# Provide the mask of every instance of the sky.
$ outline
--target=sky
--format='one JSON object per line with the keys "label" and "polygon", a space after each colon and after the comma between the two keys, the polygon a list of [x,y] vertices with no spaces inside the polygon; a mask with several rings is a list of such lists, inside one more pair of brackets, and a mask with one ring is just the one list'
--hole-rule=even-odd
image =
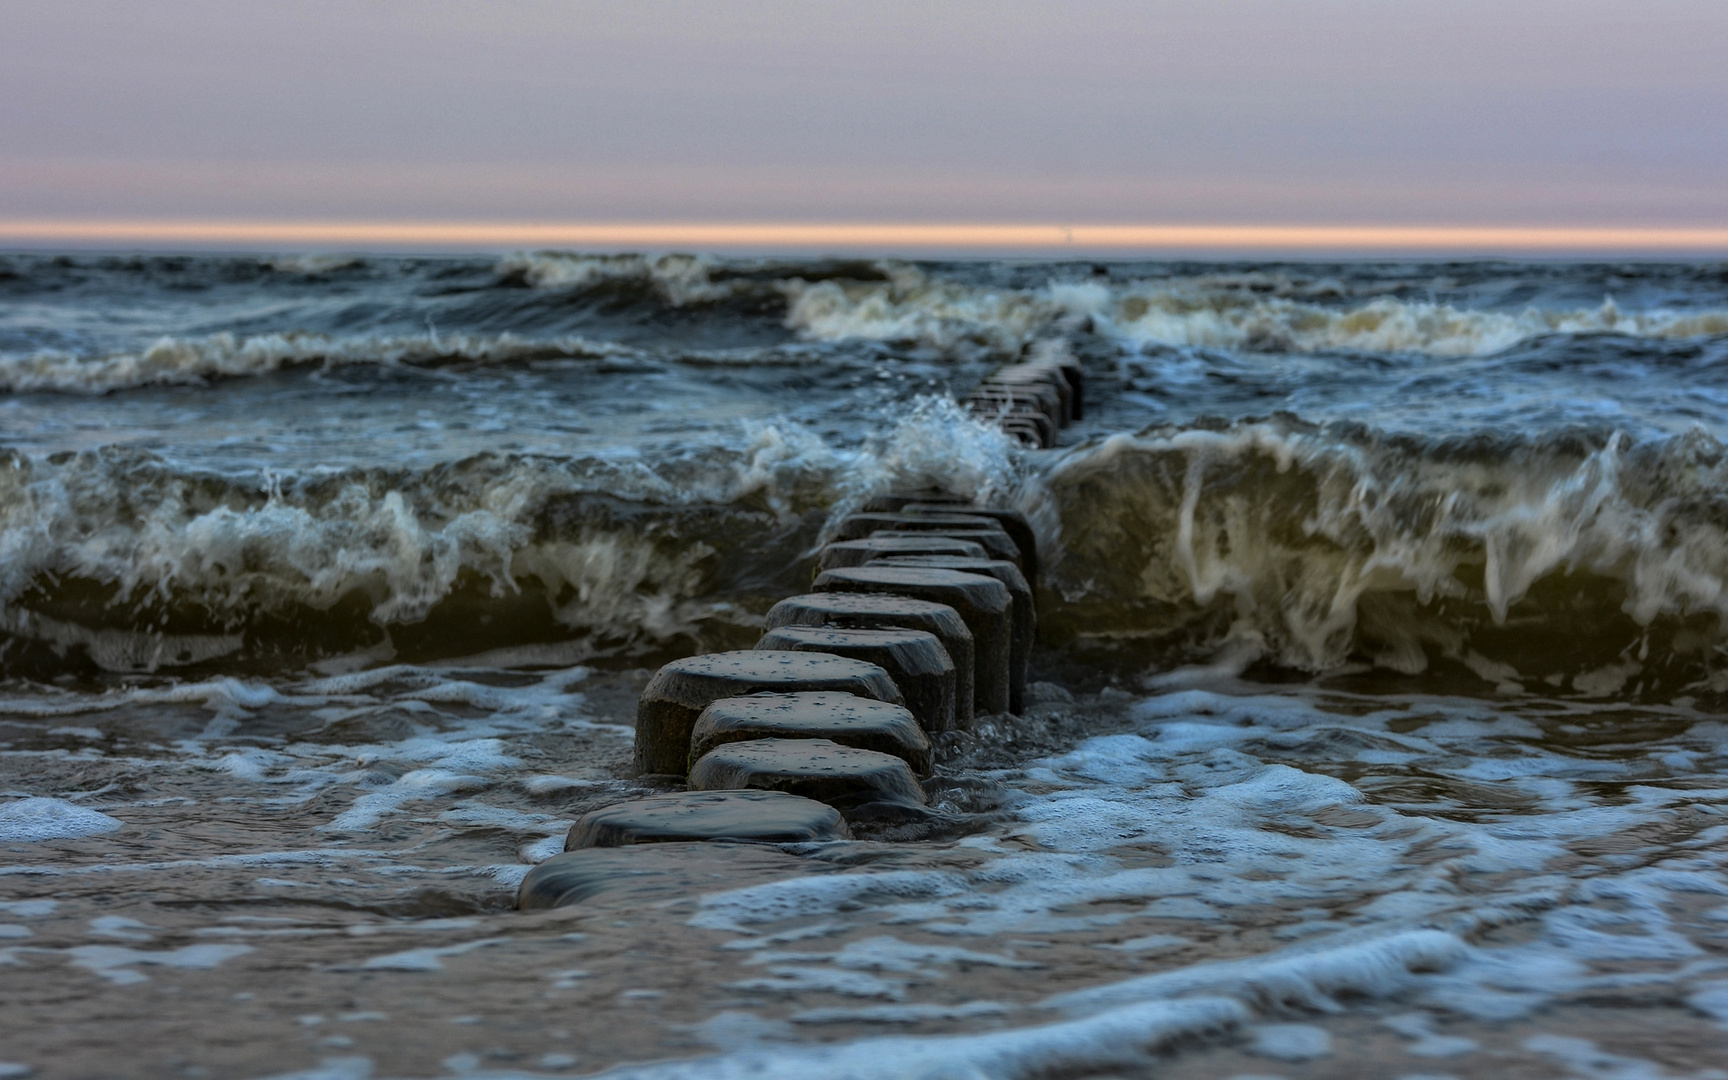
{"label": "sky", "polygon": [[780,242],[844,224],[939,238],[941,229],[1018,227],[1031,246],[1139,226],[1142,243],[1210,228],[1319,230],[1476,235],[1681,237],[1728,251],[1728,7],[1722,0],[1062,0],[799,0],[588,0],[271,0],[6,0],[0,35],[0,244],[204,235],[242,228],[361,237],[387,227],[473,241],[525,231],[660,228],[781,226]]}

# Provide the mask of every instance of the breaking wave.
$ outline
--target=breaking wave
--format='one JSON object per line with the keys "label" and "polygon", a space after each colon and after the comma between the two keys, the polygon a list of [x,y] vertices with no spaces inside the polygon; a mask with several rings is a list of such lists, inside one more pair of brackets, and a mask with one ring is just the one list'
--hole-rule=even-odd
{"label": "breaking wave", "polygon": [[0,671],[39,677],[61,671],[151,671],[221,660],[225,668],[297,666],[335,655],[452,656],[539,642],[583,639],[597,656],[750,644],[766,606],[807,586],[815,542],[834,511],[892,486],[937,483],[987,496],[1012,489],[1017,466],[1006,438],[943,399],[927,398],[882,436],[859,448],[837,449],[797,426],[760,425],[742,446],[660,459],[486,454],[426,470],[376,468],[246,480],[182,469],[146,451],[114,448],[37,459],[11,450],[0,456]]}
{"label": "breaking wave", "polygon": [[1354,305],[1325,304],[1211,287],[1198,282],[1113,289],[1097,284],[1053,285],[1052,296],[1069,314],[1089,316],[1100,331],[1132,342],[1267,351],[1321,351],[1334,350],[1423,353],[1442,356],[1476,356],[1494,354],[1530,339],[1551,334],[1614,333],[1632,337],[1685,338],[1728,335],[1728,309],[1622,311],[1611,298],[1592,309],[1526,308],[1520,311],[1473,310],[1442,303],[1385,297]]}
{"label": "breaking wave", "polygon": [[[0,392],[106,393],[137,387],[195,384],[311,366],[484,364],[632,354],[607,318],[645,327],[686,317],[738,328],[739,342],[761,348],[799,339],[817,346],[848,342],[889,343],[967,360],[1012,357],[1040,339],[1088,331],[1128,350],[1157,345],[1257,352],[1363,352],[1484,357],[1543,336],[1606,334],[1657,339],[1728,337],[1728,308],[1691,301],[1626,309],[1609,298],[1594,306],[1534,304],[1520,308],[1370,293],[1329,280],[1295,281],[1276,275],[1169,274],[1102,280],[1062,267],[1000,279],[966,267],[881,260],[757,261],[693,255],[591,255],[539,251],[508,256],[462,285],[393,299],[405,312],[432,303],[423,334],[396,322],[397,333],[344,334],[339,327],[376,318],[366,306],[351,310],[324,293],[299,328],[269,333],[218,332],[196,337],[178,334],[98,353],[55,347],[0,352]],[[386,271],[351,258],[306,256],[269,262],[276,276],[305,277],[314,292],[329,273]],[[259,263],[227,268],[257,275]]]}
{"label": "breaking wave", "polygon": [[1658,307],[1627,312],[1610,297],[1595,307],[1528,306],[1515,310],[1388,296],[1363,298],[1336,281],[1295,283],[1277,276],[1209,274],[1117,282],[1066,279],[1059,272],[1037,285],[983,283],[916,264],[888,260],[830,267],[766,263],[747,276],[736,263],[694,256],[581,256],[544,253],[505,261],[505,270],[540,288],[582,289],[624,281],[648,283],[669,305],[682,306],[771,291],[785,300],[785,325],[807,339],[825,341],[856,339],[913,343],[942,350],[971,344],[1009,353],[1053,329],[1088,324],[1099,333],[1136,345],[1150,343],[1260,351],[1366,351],[1456,356],[1491,355],[1533,338],[1554,334],[1611,334],[1666,339],[1728,336],[1728,308]]}
{"label": "breaking wave", "polygon": [[767,605],[807,587],[813,554],[829,525],[877,491],[932,484],[1026,510],[1043,539],[1042,637],[1059,655],[1150,674],[1186,664],[1271,664],[1302,672],[1470,672],[1492,690],[1656,696],[1728,694],[1728,447],[1702,433],[1642,441],[1599,430],[1429,439],[1291,419],[1154,429],[1109,437],[1056,456],[1022,452],[944,399],[926,398],[885,435],[856,448],[835,447],[796,425],[762,425],[735,448],[654,460],[487,454],[426,470],[366,469],[248,481],[180,470],[143,451],[106,450],[39,460],[10,452],[0,470],[0,669],[15,673],[300,665],[339,655],[446,657],[544,642],[577,641],[595,658],[749,645]]}
{"label": "breaking wave", "polygon": [[1718,693],[1728,690],[1723,629],[1728,610],[1728,447],[1702,432],[1638,443],[1621,433],[1577,431],[1540,435],[1480,435],[1438,440],[1391,436],[1361,426],[1317,426],[1290,419],[1209,427],[1161,428],[1114,436],[1070,454],[1046,476],[1042,493],[1061,532],[1047,583],[1061,598],[1041,623],[1070,641],[1130,645],[1135,655],[1175,662],[1233,656],[1242,664],[1262,658],[1302,671],[1326,671],[1361,662],[1412,675],[1438,664],[1460,665],[1500,688],[1566,689],[1591,696],[1622,691]]}
{"label": "breaking wave", "polygon": [[298,367],[320,366],[328,368],[368,365],[436,366],[469,363],[487,364],[547,359],[599,358],[636,355],[636,351],[614,344],[572,338],[537,340],[507,335],[334,336],[308,333],[269,334],[246,337],[220,333],[200,338],[164,337],[142,350],[87,357],[59,350],[45,350],[23,355],[0,355],[0,392],[106,393],[124,389],[168,385],[194,385],[214,380],[263,375]]}
{"label": "breaking wave", "polygon": [[908,264],[884,264],[886,282],[831,281],[788,284],[787,325],[806,337],[819,340],[865,339],[915,342],[944,349],[971,342],[1009,353],[1016,350],[1065,313],[1047,293],[1013,289],[990,289],[939,278]]}
{"label": "breaking wave", "polygon": [[514,254],[501,260],[497,267],[501,279],[518,281],[537,289],[577,291],[608,285],[637,284],[649,286],[673,307],[720,301],[749,286],[747,281],[716,281],[716,272],[722,268],[722,261],[709,256],[672,254],[655,256],[632,254],[593,255],[550,251]]}
{"label": "breaking wave", "polygon": [[1728,308],[1623,310],[1610,297],[1594,308],[1527,307],[1516,311],[1468,308],[1440,302],[1387,297],[1366,300],[1314,290],[1320,295],[1269,296],[1264,289],[1209,276],[1120,284],[1059,280],[1034,288],[990,288],[939,277],[911,264],[884,264],[886,281],[789,284],[787,325],[807,337],[820,340],[865,339],[914,342],[943,349],[970,342],[1012,353],[1043,334],[1082,327],[1133,346],[1152,345],[1207,347],[1256,352],[1350,351],[1486,357],[1529,340],[1553,334],[1606,334],[1663,339],[1728,336]]}

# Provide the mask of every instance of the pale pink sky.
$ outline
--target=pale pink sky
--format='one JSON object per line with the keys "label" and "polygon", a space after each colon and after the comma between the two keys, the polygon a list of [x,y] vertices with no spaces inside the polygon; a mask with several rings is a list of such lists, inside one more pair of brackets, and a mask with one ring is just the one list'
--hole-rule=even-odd
{"label": "pale pink sky", "polygon": [[758,222],[1485,226],[1728,228],[1728,4],[1720,0],[1312,0],[797,2],[322,0],[8,0],[0,20],[0,243],[8,224],[81,221]]}

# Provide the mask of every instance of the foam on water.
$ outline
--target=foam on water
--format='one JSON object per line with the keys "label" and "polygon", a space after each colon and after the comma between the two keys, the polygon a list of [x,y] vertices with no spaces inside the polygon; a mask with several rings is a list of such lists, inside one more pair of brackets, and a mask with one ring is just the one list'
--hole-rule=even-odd
{"label": "foam on water", "polygon": [[[739,945],[763,942],[751,961],[773,973],[735,986],[762,995],[819,992],[894,1001],[875,1022],[902,1022],[922,1005],[911,988],[931,985],[930,965],[1025,965],[1026,946],[1074,935],[1131,937],[1133,926],[1185,925],[1178,956],[1154,973],[1100,983],[1024,1006],[982,1001],[978,1006],[1024,1023],[1042,1009],[1069,1014],[1080,1027],[1017,1026],[989,1037],[860,1041],[821,1050],[783,1047],[610,1075],[854,1075],[858,1062],[884,1060],[885,1075],[1023,1076],[1080,1062],[1050,1055],[1059,1032],[1096,1030],[1091,1069],[1129,1062],[1148,1045],[1106,1037],[1115,1018],[1200,1006],[1211,1030],[1300,1011],[1340,1015],[1376,1001],[1415,1001],[1443,1014],[1504,1023],[1615,988],[1660,987],[1709,1013],[1720,995],[1722,963],[1702,943],[1712,930],[1683,897],[1728,895],[1719,841],[1728,812],[1728,786],[1699,784],[1728,754],[1719,724],[1699,722],[1678,738],[1697,750],[1674,775],[1672,747],[1651,746],[1605,770],[1587,755],[1535,745],[1530,719],[1501,717],[1484,703],[1438,699],[1379,700],[1374,711],[1350,710],[1350,700],[1190,689],[1143,700],[1137,732],[1092,738],[1070,753],[1003,774],[1002,780],[1041,793],[1019,802],[1011,825],[963,845],[991,856],[970,871],[862,872],[793,879],[705,897],[692,925],[743,933]],[[1401,802],[1393,778],[1418,774],[1468,785],[1485,743],[1502,757],[1528,758],[1530,767],[1500,772],[1522,801],[1516,810],[1463,820],[1432,813],[1439,801]],[[833,918],[863,906],[878,924],[906,932],[1016,942],[1020,955],[878,937],[789,953],[766,942],[793,940],[802,921],[817,940],[834,933]],[[1256,1053],[1295,1061],[1328,1053],[1326,1029],[1275,1023],[1247,1032]],[[1387,1020],[1421,1057],[1470,1055],[1474,1040],[1436,1033],[1424,1012]],[[1701,814],[1701,831],[1654,856],[1629,852],[1624,839]],[[875,1013],[842,1008],[798,1015],[799,1023],[861,1022]],[[1605,775],[1645,778],[1617,799],[1590,793]],[[1302,939],[1289,946],[1252,929],[1268,919]],[[1543,869],[1583,857],[1590,872]],[[1493,933],[1508,924],[1529,928],[1505,941]],[[1355,785],[1318,770],[1331,768],[1361,776]],[[1005,1055],[974,1060],[974,1047],[991,1046]],[[1547,1054],[1565,1040],[1531,1044]],[[1588,706],[1561,715],[1587,720]],[[1220,947],[1235,957],[1205,958]]]}
{"label": "foam on water", "polygon": [[205,970],[213,969],[228,960],[254,951],[251,946],[238,945],[198,944],[171,950],[138,950],[116,946],[83,946],[67,951],[72,964],[89,970],[116,985],[129,986],[149,981],[149,976],[137,969],[141,967],[159,966]]}
{"label": "foam on water", "polygon": [[1133,1006],[1081,1020],[975,1036],[876,1039],[837,1047],[811,1047],[750,1051],[718,1058],[644,1067],[626,1067],[599,1074],[611,1080],[676,1080],[680,1078],[783,1077],[932,1080],[955,1076],[998,1078],[1028,1077],[1065,1071],[1087,1071],[1146,1063],[1156,1051],[1182,1038],[1229,1029],[1242,1021],[1241,1007],[1227,1000],[1197,999],[1179,1003]]}
{"label": "foam on water", "polygon": [[35,843],[111,833],[123,828],[123,822],[105,814],[85,808],[61,799],[36,797],[0,804],[0,842]]}
{"label": "foam on water", "polygon": [[[840,870],[708,892],[676,916],[731,966],[715,986],[760,1018],[760,1039],[686,1062],[615,1068],[614,1076],[835,1075],[1031,1077],[1052,1071],[1138,1068],[1162,1048],[1224,1045],[1286,1061],[1342,1052],[1335,1023],[1382,1011],[1416,1058],[1474,1061],[1481,1024],[1523,1023],[1603,993],[1656,992],[1712,1017],[1725,972],[1710,943],[1728,899],[1720,841],[1728,829],[1728,787],[1709,780],[1728,758],[1723,725],[1692,713],[1611,703],[1346,695],[1306,688],[1273,692],[1213,678],[1126,704],[1122,728],[1054,754],[974,774],[1001,788],[1005,816],[959,844],[928,846],[929,864],[845,865],[851,849],[889,856],[894,845],[817,845],[810,857],[840,860]],[[153,769],[191,769],[221,786],[227,805],[268,807],[366,840],[163,859],[4,868],[9,880],[75,881],[118,874],[143,883],[186,873],[247,873],[263,895],[315,895],[333,875],[354,883],[426,874],[487,878],[506,889],[571,821],[564,799],[607,793],[604,781],[525,769],[524,763],[582,732],[629,747],[584,705],[592,673],[395,665],[266,686],[241,680],[127,692],[129,703],[91,714],[106,743],[127,708],[198,708],[230,725],[162,748]],[[301,941],[355,940],[336,967],[404,979],[465,979],[477,963],[572,987],[590,985],[590,972],[541,940],[473,916],[348,930],[265,923],[201,927],[190,944],[168,938],[156,917],[104,916],[89,923],[89,945],[20,937],[117,987],[224,966]],[[505,836],[517,862],[460,863],[425,849],[455,836]],[[270,717],[299,716],[350,736],[229,741]],[[1610,759],[1596,753],[1611,729],[1622,741],[1654,723],[1664,727]],[[58,909],[40,904],[4,912],[37,928]],[[129,769],[151,759],[114,749],[103,767]],[[880,1024],[925,1027],[895,1038],[859,1037]],[[841,1032],[839,1040],[810,1045],[798,1032]],[[1096,705],[1052,700],[1043,716]],[[649,965],[637,987],[659,993]],[[123,796],[97,800],[118,813]]]}

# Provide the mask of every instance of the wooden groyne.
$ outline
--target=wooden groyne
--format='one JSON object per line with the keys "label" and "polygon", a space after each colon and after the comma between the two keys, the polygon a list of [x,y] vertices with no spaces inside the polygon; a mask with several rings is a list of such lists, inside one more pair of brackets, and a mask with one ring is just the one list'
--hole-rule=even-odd
{"label": "wooden groyne", "polygon": [[[916,822],[933,818],[921,782],[932,773],[935,740],[948,731],[971,729],[982,716],[1023,710],[1036,616],[1034,604],[1039,565],[1036,537],[1026,517],[1012,509],[979,505],[946,492],[926,490],[883,494],[839,522],[821,556],[810,593],[783,599],[767,613],[765,633],[754,649],[687,657],[661,667],[639,697],[634,768],[645,781],[685,789],[612,805],[585,815],[570,831],[564,853],[534,868],[523,881],[517,902],[524,909],[563,906],[605,891],[631,870],[606,848],[707,842],[804,843],[849,838],[859,822]],[[1050,448],[1059,429],[1084,415],[1084,377],[1077,362],[1023,363],[1000,369],[964,401],[969,411],[1029,446]]]}

